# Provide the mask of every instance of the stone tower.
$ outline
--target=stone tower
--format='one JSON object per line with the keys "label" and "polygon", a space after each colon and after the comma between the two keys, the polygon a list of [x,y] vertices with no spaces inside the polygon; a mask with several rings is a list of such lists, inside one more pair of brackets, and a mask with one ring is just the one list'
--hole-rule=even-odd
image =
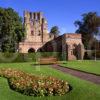
{"label": "stone tower", "polygon": [[29,49],[34,49],[34,51],[36,51],[47,42],[50,40],[48,32],[48,28],[46,19],[43,17],[43,13],[41,12],[34,12],[34,13],[32,12],[24,11],[24,24],[26,32],[26,36],[24,41],[19,44],[19,52],[23,53],[27,53]]}

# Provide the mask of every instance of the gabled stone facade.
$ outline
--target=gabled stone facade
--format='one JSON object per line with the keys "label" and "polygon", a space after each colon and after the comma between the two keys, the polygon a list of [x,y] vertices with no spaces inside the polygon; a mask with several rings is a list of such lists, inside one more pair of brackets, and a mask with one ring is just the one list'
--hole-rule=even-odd
{"label": "gabled stone facade", "polygon": [[26,37],[24,41],[20,43],[19,44],[19,52],[22,53],[28,53],[29,51],[34,52],[41,51],[50,52],[54,52],[54,51],[58,52],[62,52],[62,54],[66,54],[66,60],[70,60],[83,59],[84,53],[84,46],[83,46],[81,34],[69,33],[69,34],[67,33],[60,36],[54,39],[54,37],[49,36],[47,22],[45,18],[44,18],[42,13],[40,12],[36,12],[34,13],[26,11],[24,13],[24,23],[26,30]]}
{"label": "gabled stone facade", "polygon": [[50,38],[48,32],[48,28],[46,19],[44,18],[42,12],[36,12],[32,13],[32,12],[25,11],[24,14],[24,23],[26,32],[26,36],[24,41],[20,43],[19,44],[19,52],[23,53],[27,53],[29,49],[33,48],[35,52],[36,50],[37,52],[38,48],[39,48],[44,45],[44,44],[50,40]]}

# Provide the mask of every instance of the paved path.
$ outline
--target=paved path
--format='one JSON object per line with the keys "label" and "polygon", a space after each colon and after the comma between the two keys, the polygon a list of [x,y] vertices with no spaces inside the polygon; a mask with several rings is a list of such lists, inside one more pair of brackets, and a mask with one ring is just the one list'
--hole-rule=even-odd
{"label": "paved path", "polygon": [[52,65],[52,68],[54,68],[68,74],[70,74],[79,78],[92,82],[96,84],[100,84],[100,76],[99,76],[92,74],[79,71],[72,69],[63,67],[59,65]]}

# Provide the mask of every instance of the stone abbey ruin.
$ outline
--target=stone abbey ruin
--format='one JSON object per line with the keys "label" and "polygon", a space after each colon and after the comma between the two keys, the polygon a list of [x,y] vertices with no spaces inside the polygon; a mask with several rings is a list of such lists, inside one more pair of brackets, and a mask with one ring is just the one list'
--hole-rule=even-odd
{"label": "stone abbey ruin", "polygon": [[20,53],[37,52],[61,52],[66,54],[66,59],[69,60],[74,60],[78,59],[79,60],[83,59],[84,53],[84,44],[83,46],[81,34],[70,33],[66,33],[57,37],[58,38],[54,38],[54,36],[49,34],[48,29],[48,24],[45,18],[44,17],[42,12],[31,12],[25,11],[24,14],[24,24],[26,31],[26,35],[25,39],[21,42],[19,44],[19,51]]}

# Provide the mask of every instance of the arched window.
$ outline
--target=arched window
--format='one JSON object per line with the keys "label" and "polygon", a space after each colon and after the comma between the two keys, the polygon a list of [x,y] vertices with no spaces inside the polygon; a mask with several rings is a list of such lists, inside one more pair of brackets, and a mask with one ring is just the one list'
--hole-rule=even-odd
{"label": "arched window", "polygon": [[34,35],[34,31],[32,29],[31,34],[32,35]]}
{"label": "arched window", "polygon": [[73,50],[71,50],[71,55],[73,55]]}

